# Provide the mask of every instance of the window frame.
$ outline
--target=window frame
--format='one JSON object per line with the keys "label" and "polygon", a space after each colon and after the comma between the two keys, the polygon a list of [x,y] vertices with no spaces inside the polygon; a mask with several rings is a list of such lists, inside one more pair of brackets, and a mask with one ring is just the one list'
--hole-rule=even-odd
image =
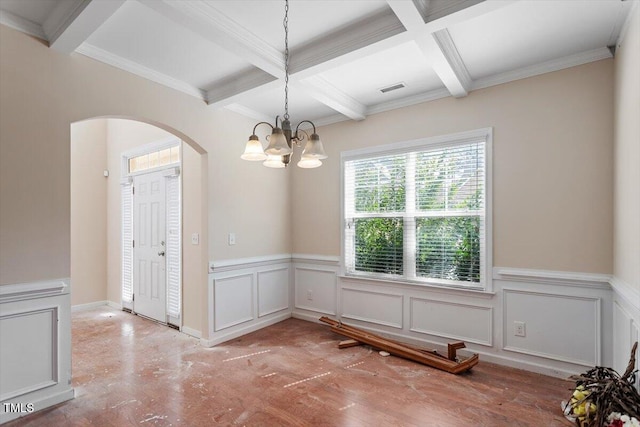
{"label": "window frame", "polygon": [[[492,222],[492,161],[493,127],[479,129],[451,134],[406,141],[341,152],[340,177],[340,191],[341,275],[350,279],[360,279],[375,282],[389,282],[428,287],[433,287],[464,291],[489,293],[493,292],[492,275],[493,231]],[[346,247],[347,243],[345,233],[347,223],[345,202],[346,194],[346,171],[345,164],[350,161],[403,154],[423,150],[432,150],[474,142],[482,138],[485,142],[485,191],[484,198],[485,208],[484,227],[485,231],[484,250],[481,254],[481,282],[477,285],[466,285],[460,282],[441,279],[399,277],[380,273],[358,272],[347,272],[347,257],[355,254],[347,254]],[[414,258],[404,257],[405,275],[407,271],[407,262]],[[405,234],[409,227],[403,227]],[[415,262],[411,267],[415,269]]]}

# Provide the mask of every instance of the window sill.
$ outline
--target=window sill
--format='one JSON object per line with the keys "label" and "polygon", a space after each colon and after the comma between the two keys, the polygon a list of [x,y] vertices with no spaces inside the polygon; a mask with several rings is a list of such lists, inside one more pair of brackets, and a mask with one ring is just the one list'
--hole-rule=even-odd
{"label": "window sill", "polygon": [[366,276],[344,274],[338,276],[342,281],[361,283],[370,283],[376,285],[390,285],[395,287],[399,287],[407,289],[419,289],[448,294],[478,298],[491,299],[497,294],[495,292],[484,290],[477,288],[472,289],[460,287],[447,286],[415,281],[399,280],[380,278],[374,278]]}

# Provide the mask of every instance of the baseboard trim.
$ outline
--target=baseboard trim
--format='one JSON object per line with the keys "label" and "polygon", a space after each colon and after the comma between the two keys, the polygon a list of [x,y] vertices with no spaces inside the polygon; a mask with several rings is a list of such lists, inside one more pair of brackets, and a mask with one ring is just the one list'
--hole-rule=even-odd
{"label": "baseboard trim", "polygon": [[291,313],[287,311],[288,312],[253,323],[241,328],[222,333],[215,333],[213,337],[209,339],[201,339],[200,342],[203,347],[212,347],[261,329],[291,318]]}
{"label": "baseboard trim", "polygon": [[118,310],[122,310],[123,307],[122,306],[120,303],[118,303],[111,301],[107,301],[107,305],[112,308]]}
{"label": "baseboard trim", "polygon": [[185,326],[182,326],[181,331],[182,332],[190,336],[195,338],[200,339],[202,338],[202,334],[201,331]]}
{"label": "baseboard trim", "polygon": [[[62,392],[46,397],[42,399],[23,403],[33,403],[36,412],[75,398],[75,392],[73,388],[71,388]],[[0,424],[28,415],[30,413],[12,413],[2,412],[0,415]],[[17,403],[16,401],[11,403]]]}
{"label": "baseboard trim", "polygon": [[108,305],[108,301],[106,300],[102,300],[104,301],[99,301],[88,303],[83,304],[79,304],[71,306],[71,312],[77,312],[89,310],[103,306],[107,306]]}

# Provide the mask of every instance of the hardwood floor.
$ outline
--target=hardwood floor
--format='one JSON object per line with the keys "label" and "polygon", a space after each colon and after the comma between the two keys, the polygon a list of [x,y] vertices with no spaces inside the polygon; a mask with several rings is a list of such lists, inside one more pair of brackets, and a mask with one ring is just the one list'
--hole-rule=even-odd
{"label": "hardwood floor", "polygon": [[213,425],[292,426],[572,426],[560,412],[560,401],[568,397],[572,382],[482,362],[466,374],[454,375],[391,356],[386,358],[366,347],[355,347],[339,350],[336,343],[343,338],[332,333],[328,326],[292,319],[213,348],[202,348],[196,339],[139,317],[105,307],[73,314],[73,383],[76,399],[14,421],[5,426],[209,426]]}

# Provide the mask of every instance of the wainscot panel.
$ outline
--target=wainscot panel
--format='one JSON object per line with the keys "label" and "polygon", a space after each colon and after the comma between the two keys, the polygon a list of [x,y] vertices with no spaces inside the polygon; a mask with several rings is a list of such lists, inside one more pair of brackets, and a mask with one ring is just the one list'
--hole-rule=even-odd
{"label": "wainscot panel", "polygon": [[0,286],[0,334],[2,341],[0,348],[0,424],[73,398],[75,393],[71,386],[71,352],[70,293],[67,279]]}
{"label": "wainscot panel", "polygon": [[282,268],[257,272],[258,282],[258,317],[262,317],[279,311],[288,310],[290,306],[289,301],[289,267],[280,267]]}
{"label": "wainscot panel", "polygon": [[460,340],[492,347],[493,308],[489,307],[464,304],[455,302],[449,302],[431,299],[411,298],[410,330],[416,332]]}
{"label": "wainscot panel", "polygon": [[403,327],[403,313],[404,299],[403,295],[390,293],[367,291],[342,287],[342,317],[402,329]]}
{"label": "wainscot panel", "polygon": [[253,290],[254,284],[254,274],[240,274],[240,275],[217,279],[214,280],[214,331],[219,331],[254,319],[254,294]]}
{"label": "wainscot panel", "polygon": [[337,296],[336,271],[326,267],[301,265],[294,264],[295,290],[295,310],[305,310],[309,312],[331,315],[336,315],[337,311]]}
{"label": "wainscot panel", "polygon": [[[504,350],[522,353],[590,367],[601,363],[601,300],[597,298],[582,297],[540,292],[503,288],[503,321]],[[517,336],[515,329],[516,322],[522,322],[524,326],[523,336]]]}
{"label": "wainscot panel", "polygon": [[276,255],[278,256],[232,260],[216,263],[210,263],[209,286],[208,295],[208,314],[209,336],[200,338],[203,346],[212,346],[230,340],[273,324],[291,317],[291,296],[292,292],[290,266],[290,256]]}
{"label": "wainscot panel", "polygon": [[[634,288],[630,285],[614,277],[611,282],[613,290],[613,368],[621,373],[625,370],[628,363],[631,349],[634,343],[640,341],[640,290]],[[640,354],[636,353],[636,370],[640,365]],[[640,391],[640,376],[637,376],[636,386]]]}

